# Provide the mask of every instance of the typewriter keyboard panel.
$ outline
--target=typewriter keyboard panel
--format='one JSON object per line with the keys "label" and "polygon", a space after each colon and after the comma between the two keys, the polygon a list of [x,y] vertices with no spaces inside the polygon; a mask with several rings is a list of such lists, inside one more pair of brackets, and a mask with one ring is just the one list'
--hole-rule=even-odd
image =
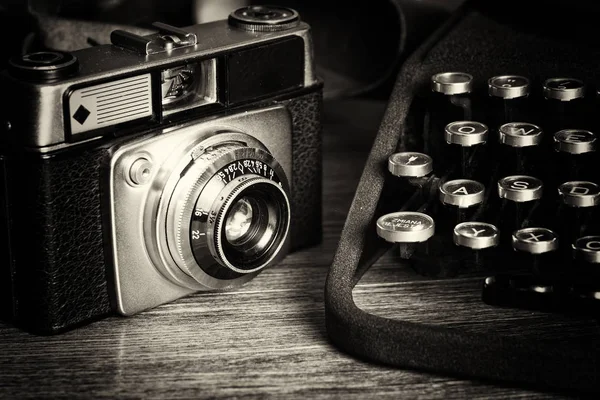
{"label": "typewriter keyboard panel", "polygon": [[430,90],[415,100],[420,105],[409,114],[407,122],[415,131],[402,152],[389,155],[388,168],[405,200],[396,212],[381,216],[377,222],[378,236],[399,245],[401,257],[408,260],[420,275],[441,278],[476,272],[481,274],[482,300],[489,305],[571,313],[600,314],[600,165],[597,152],[597,133],[600,126],[600,98],[583,82],[573,77],[550,77],[536,86],[525,76],[505,75],[491,77],[485,82],[476,82],[467,72],[442,72],[431,77]]}

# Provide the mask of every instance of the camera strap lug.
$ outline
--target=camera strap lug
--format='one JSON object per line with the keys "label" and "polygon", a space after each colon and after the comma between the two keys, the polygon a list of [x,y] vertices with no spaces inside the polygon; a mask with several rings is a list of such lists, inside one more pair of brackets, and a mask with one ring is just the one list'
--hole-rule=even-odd
{"label": "camera strap lug", "polygon": [[174,49],[189,47],[197,45],[197,38],[196,34],[159,22],[151,24],[160,31],[158,33],[146,36],[142,36],[121,30],[116,30],[111,33],[111,41],[114,45],[131,50],[141,54],[148,55],[170,51]]}

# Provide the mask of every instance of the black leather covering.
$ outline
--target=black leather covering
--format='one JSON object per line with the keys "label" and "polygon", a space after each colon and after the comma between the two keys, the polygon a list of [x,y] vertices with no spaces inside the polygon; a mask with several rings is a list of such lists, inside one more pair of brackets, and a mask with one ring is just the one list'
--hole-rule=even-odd
{"label": "black leather covering", "polygon": [[11,159],[8,164],[10,213],[12,220],[11,240],[14,248],[14,291],[16,324],[38,333],[53,333],[110,312],[103,243],[100,177],[100,163],[106,151],[95,149],[82,152],[59,155],[45,159],[29,156]]}
{"label": "black leather covering", "polygon": [[322,143],[321,126],[322,104],[322,92],[318,91],[298,98],[288,102],[287,106],[291,112],[293,123],[292,155],[293,159],[292,195],[291,204],[292,210],[291,233],[290,231],[292,250],[320,243],[322,238]]}
{"label": "black leather covering", "polygon": [[600,47],[524,32],[509,25],[501,23],[471,7],[474,2],[470,2],[415,53],[404,66],[400,74],[356,192],[327,281],[325,294],[327,331],[333,343],[343,350],[358,357],[399,367],[438,372],[459,376],[515,382],[539,387],[584,392],[600,392],[600,341],[596,337],[574,343],[562,340],[540,340],[532,337],[504,336],[493,332],[482,334],[439,326],[387,319],[366,312],[358,308],[352,299],[352,289],[362,275],[381,254],[390,248],[389,244],[377,238],[375,220],[394,205],[388,196],[393,193],[394,184],[386,170],[388,156],[394,152],[408,149],[421,133],[404,124],[415,94],[429,85],[431,74],[446,71],[463,71],[472,73],[478,83],[492,76],[507,73],[528,76],[539,87],[542,79],[554,76],[576,76],[587,82],[599,82],[597,62],[600,56]]}

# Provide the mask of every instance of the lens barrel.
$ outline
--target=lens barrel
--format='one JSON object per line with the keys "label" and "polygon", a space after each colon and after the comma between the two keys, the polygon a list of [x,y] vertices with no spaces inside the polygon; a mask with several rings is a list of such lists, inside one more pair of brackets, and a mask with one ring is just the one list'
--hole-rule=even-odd
{"label": "lens barrel", "polygon": [[241,133],[219,134],[188,149],[188,164],[173,170],[169,182],[163,189],[154,227],[163,264],[162,272],[178,284],[194,288],[200,287],[214,289],[233,287],[250,280],[263,269],[277,262],[285,252],[290,223],[289,183],[280,165],[264,146],[257,146],[256,141]]}

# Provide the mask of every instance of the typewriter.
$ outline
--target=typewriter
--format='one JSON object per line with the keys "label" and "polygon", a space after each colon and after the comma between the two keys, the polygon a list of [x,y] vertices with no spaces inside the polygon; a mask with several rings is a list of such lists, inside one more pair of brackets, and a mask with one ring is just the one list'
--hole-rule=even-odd
{"label": "typewriter", "polygon": [[[343,351],[368,360],[403,368],[514,383],[546,389],[599,394],[600,388],[600,156],[598,146],[600,131],[600,68],[600,44],[597,33],[598,4],[590,1],[553,2],[528,8],[516,0],[468,0],[407,59],[400,71],[353,200],[326,283],[326,321],[329,338]],[[375,277],[382,266],[398,275],[384,275],[395,289],[393,301],[404,301],[389,315],[356,301],[352,290],[365,274]]]}
{"label": "typewriter", "polygon": [[400,254],[419,274],[436,277],[451,277],[480,272],[487,274],[482,280],[482,300],[491,305],[552,311],[600,314],[600,170],[593,164],[597,161],[598,123],[596,110],[600,110],[596,91],[587,90],[591,86],[574,77],[549,77],[540,85],[533,84],[527,76],[501,75],[489,77],[486,82],[475,82],[471,73],[450,71],[437,73],[431,77],[430,91],[418,94],[419,112],[410,113],[408,125],[423,132],[409,150],[390,154],[388,161],[388,172],[400,181],[398,189],[407,200],[398,211],[381,216],[377,221],[377,234],[389,242],[398,243]]}

